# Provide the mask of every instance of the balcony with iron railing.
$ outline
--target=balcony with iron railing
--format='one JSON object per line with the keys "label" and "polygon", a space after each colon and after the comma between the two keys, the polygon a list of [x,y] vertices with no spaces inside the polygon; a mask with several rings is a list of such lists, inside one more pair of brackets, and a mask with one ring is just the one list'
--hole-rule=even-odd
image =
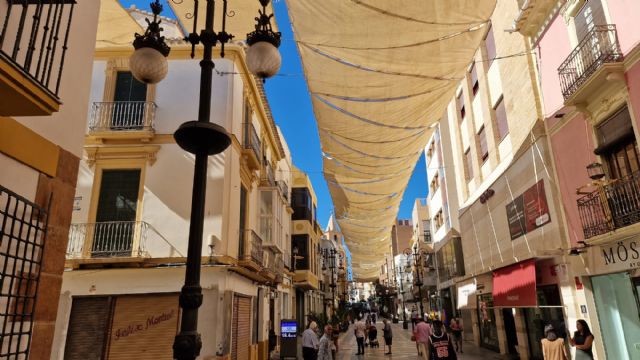
{"label": "balcony with iron railing", "polygon": [[588,94],[581,94],[588,84],[593,85],[588,87],[596,91],[611,78],[610,74],[621,71],[621,64],[623,57],[618,40],[616,25],[596,25],[591,31],[590,30],[558,68],[558,73],[560,80],[561,90],[566,103],[571,104],[582,102]]}
{"label": "balcony with iron railing", "polygon": [[271,187],[276,186],[275,176],[273,167],[266,160],[265,162],[261,178],[261,185],[263,186],[267,186]]}
{"label": "balcony with iron railing", "polygon": [[577,200],[579,214],[583,230],[584,238],[588,239],[614,231],[640,222],[640,172],[637,172],[627,177],[606,182],[597,185],[595,190],[585,195]]}
{"label": "balcony with iron railing", "polygon": [[239,264],[256,271],[260,271],[263,267],[263,242],[261,237],[254,231],[250,229],[244,229],[244,238],[242,250],[239,256]]}
{"label": "balcony with iron railing", "polygon": [[244,130],[243,145],[243,157],[249,166],[250,169],[254,170],[258,170],[262,161],[262,150],[260,138],[255,128],[252,123],[243,123]]}
{"label": "balcony with iron railing", "polygon": [[92,104],[89,122],[89,135],[104,138],[132,138],[147,139],[152,137],[154,133],[154,124],[157,106],[154,102],[140,101],[118,101],[114,102],[95,102]]}
{"label": "balcony with iron railing", "polygon": [[0,2],[0,93],[2,97],[0,104],[0,116],[36,116],[49,115],[59,110],[61,102],[59,98],[61,79],[68,47],[73,13],[76,1],[70,0],[10,0]]}
{"label": "balcony with iron railing", "polygon": [[276,182],[280,193],[287,203],[289,202],[289,191],[287,183],[283,180],[277,180]]}
{"label": "balcony with iron railing", "polygon": [[184,257],[184,255],[152,226],[146,222],[140,221],[113,221],[107,222],[72,224],[70,228],[66,256],[66,260],[79,263],[104,262],[141,262],[153,258],[169,258]]}

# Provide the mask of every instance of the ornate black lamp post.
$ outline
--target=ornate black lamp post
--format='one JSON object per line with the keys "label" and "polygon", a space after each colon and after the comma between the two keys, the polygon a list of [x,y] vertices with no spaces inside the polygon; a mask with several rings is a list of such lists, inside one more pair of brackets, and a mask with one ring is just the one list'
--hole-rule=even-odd
{"label": "ornate black lamp post", "polygon": [[418,287],[419,302],[421,317],[424,317],[424,312],[422,294],[422,288],[423,284],[422,279],[423,260],[428,254],[425,250],[420,250],[416,247],[414,247],[412,252],[412,249],[408,248],[403,251],[404,254],[407,258],[407,267],[411,266],[410,258],[414,258],[415,273],[413,282],[414,286]]}
{"label": "ornate black lamp post", "polygon": [[400,276],[400,291],[402,298],[402,303],[403,323],[403,329],[408,329],[408,324],[406,316],[405,297],[404,295],[405,293],[403,285],[404,283],[404,276],[405,272],[403,271],[403,267],[400,267],[398,271]]}
{"label": "ornate black lamp post", "polygon": [[[224,46],[235,36],[226,32],[227,0],[222,0],[223,7],[220,31],[214,31],[214,13],[216,0],[206,0],[206,6],[204,28],[198,32],[198,0],[194,1],[193,30],[186,39],[192,46],[191,58],[195,56],[195,46],[199,44],[203,45],[203,57],[200,63],[201,71],[198,116],[197,121],[188,121],[182,124],[174,134],[177,144],[184,150],[195,155],[195,164],[185,281],[179,300],[182,310],[180,330],[173,344],[174,358],[180,360],[194,360],[200,353],[202,342],[197,330],[198,310],[202,303],[202,293],[200,283],[202,244],[208,156],[221,153],[230,145],[231,139],[224,127],[210,122],[212,89],[212,77],[214,65],[212,50],[219,43],[221,47],[220,57],[224,57]],[[170,50],[160,33],[162,30],[158,16],[163,9],[158,0],[150,4],[154,17],[152,21],[147,20],[148,28],[143,35],[136,34],[134,45],[135,50],[130,60],[130,66],[133,76],[144,83],[157,83],[165,77],[168,69],[166,58]],[[250,47],[247,53],[247,62],[252,72],[263,79],[274,75],[279,69],[281,60],[277,48],[280,43],[280,33],[272,32],[270,21],[272,15],[266,15],[266,7],[271,0],[259,0],[262,5],[254,32],[247,35],[247,42]]]}
{"label": "ornate black lamp post", "polygon": [[[322,265],[322,270],[325,271],[330,270],[330,275],[331,279],[329,285],[331,289],[331,296],[328,302],[325,296],[325,303],[329,304],[333,310],[335,294],[335,289],[337,285],[335,281],[336,261],[336,256],[339,252],[333,248],[330,249],[320,249],[320,254],[323,260]],[[326,316],[326,309],[325,311],[325,318]]]}

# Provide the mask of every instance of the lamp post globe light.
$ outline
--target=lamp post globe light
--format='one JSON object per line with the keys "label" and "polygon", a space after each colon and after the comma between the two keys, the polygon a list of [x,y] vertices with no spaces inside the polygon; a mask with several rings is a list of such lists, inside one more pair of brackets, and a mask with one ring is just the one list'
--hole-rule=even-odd
{"label": "lamp post globe light", "polygon": [[[191,44],[191,58],[195,56],[195,45],[203,45],[203,56],[200,62],[201,72],[199,92],[198,120],[184,122],[173,135],[176,142],[182,149],[195,155],[195,161],[185,281],[180,294],[179,303],[182,310],[179,333],[176,335],[173,346],[173,358],[180,360],[195,360],[200,353],[202,341],[197,330],[198,311],[203,299],[200,281],[203,230],[207,175],[208,156],[221,153],[230,145],[231,139],[224,127],[210,122],[211,112],[213,65],[213,47],[220,43],[220,56],[224,58],[224,46],[235,36],[226,32],[227,0],[222,0],[222,29],[216,32],[214,28],[215,0],[206,0],[204,29],[198,29],[198,1],[194,1],[193,29],[185,40]],[[159,0],[155,0],[150,4],[154,16],[152,22],[147,19],[148,27],[143,35],[137,34],[133,43],[135,50],[130,60],[130,65],[133,76],[142,82],[151,84],[159,82],[166,76],[168,69],[166,58],[170,50],[160,34],[162,30],[158,17],[162,10]],[[280,34],[271,30],[270,21],[273,15],[266,15],[266,7],[271,0],[259,0],[262,7],[254,30],[247,38],[271,39],[270,44],[275,48],[268,51],[256,51],[251,57],[254,63],[263,65],[254,67],[256,77],[266,78],[275,75],[279,67],[280,55],[276,52],[280,42]],[[266,59],[259,58],[266,55]]]}

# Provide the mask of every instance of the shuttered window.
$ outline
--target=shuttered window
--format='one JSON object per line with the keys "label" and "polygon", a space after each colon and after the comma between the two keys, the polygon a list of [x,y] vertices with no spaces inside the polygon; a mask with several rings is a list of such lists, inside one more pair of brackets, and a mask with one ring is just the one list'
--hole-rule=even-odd
{"label": "shuttered window", "polygon": [[249,360],[249,354],[250,340],[251,334],[250,330],[251,318],[251,298],[237,295],[234,295],[233,306],[232,325],[233,329],[232,342],[233,340],[231,358],[233,360]]}
{"label": "shuttered window", "polygon": [[480,129],[477,135],[478,135],[478,139],[480,148],[480,153],[481,159],[484,163],[488,157],[488,147],[486,133],[484,125],[483,124]]}
{"label": "shuttered window", "polygon": [[587,0],[578,14],[574,19],[577,37],[580,42],[591,30],[592,30],[598,25],[606,25],[606,18],[601,0]]}
{"label": "shuttered window", "polygon": [[503,99],[501,96],[494,108],[496,123],[499,139],[501,141],[508,135],[509,131],[509,127],[507,119],[506,111]]}
{"label": "shuttered window", "polygon": [[490,67],[495,59],[497,55],[496,54],[496,49],[495,40],[492,27],[490,27],[488,31],[487,35],[484,41],[485,46],[488,65],[488,67]]}
{"label": "shuttered window", "polygon": [[469,180],[473,179],[474,176],[473,171],[473,164],[470,149],[467,149],[464,155],[465,159],[466,170],[466,179]]}
{"label": "shuttered window", "polygon": [[111,299],[108,297],[82,297],[73,299],[66,342],[64,359],[69,360],[99,360],[103,359],[106,340],[106,335],[109,325],[109,318],[111,307]]}
{"label": "shuttered window", "polygon": [[473,96],[475,96],[477,93],[479,89],[479,84],[476,66],[475,67],[475,63],[474,63],[470,71],[470,76]]}
{"label": "shuttered window", "polygon": [[462,93],[462,91],[459,96],[457,98],[457,103],[460,115],[460,121],[462,121],[465,117],[466,113],[465,108],[464,97]]}

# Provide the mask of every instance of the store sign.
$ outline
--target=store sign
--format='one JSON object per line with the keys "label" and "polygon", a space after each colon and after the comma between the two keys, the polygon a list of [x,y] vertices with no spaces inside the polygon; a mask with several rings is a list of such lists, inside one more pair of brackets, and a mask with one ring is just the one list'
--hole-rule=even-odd
{"label": "store sign", "polygon": [[549,208],[546,199],[543,180],[541,180],[528,189],[506,206],[507,216],[511,238],[513,240],[546,224],[551,221],[549,212]]}
{"label": "store sign", "polygon": [[123,360],[128,359],[149,360],[172,359],[172,343],[177,331],[179,315],[178,300],[178,294],[151,294],[148,295],[122,296],[117,298],[111,327],[108,352],[110,360]]}
{"label": "store sign", "polygon": [[457,297],[458,303],[456,308],[461,309],[471,308],[475,307],[475,303],[476,283],[474,282],[469,282],[469,283],[458,285],[457,290]]}
{"label": "store sign", "polygon": [[590,248],[589,265],[592,274],[608,273],[612,272],[625,271],[636,269],[640,269],[640,240],[638,237],[624,241]]}

